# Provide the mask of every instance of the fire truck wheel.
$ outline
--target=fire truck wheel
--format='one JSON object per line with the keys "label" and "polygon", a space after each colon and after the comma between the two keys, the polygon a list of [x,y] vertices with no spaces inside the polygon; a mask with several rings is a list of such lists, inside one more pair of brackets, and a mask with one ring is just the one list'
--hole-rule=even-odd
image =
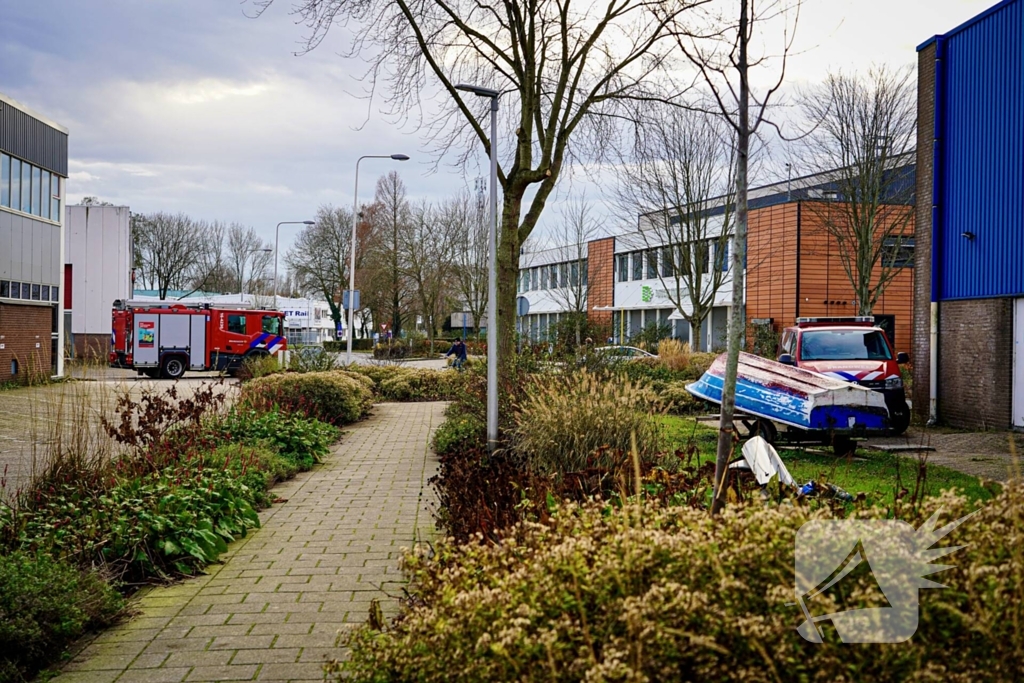
{"label": "fire truck wheel", "polygon": [[162,364],[161,373],[164,378],[171,379],[179,379],[185,374],[185,362],[181,357],[175,356],[171,356],[164,359]]}

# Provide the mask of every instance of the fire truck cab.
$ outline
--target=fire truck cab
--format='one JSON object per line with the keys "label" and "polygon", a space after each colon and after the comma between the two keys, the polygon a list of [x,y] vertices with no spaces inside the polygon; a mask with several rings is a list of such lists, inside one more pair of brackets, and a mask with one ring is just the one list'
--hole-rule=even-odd
{"label": "fire truck cab", "polygon": [[287,348],[284,336],[284,314],[278,311],[248,310],[239,305],[233,308],[218,308],[208,305],[185,305],[178,303],[137,302],[116,300],[113,309],[110,366],[133,369],[149,377],[179,378],[188,370],[214,370],[234,374],[247,359],[274,354]]}

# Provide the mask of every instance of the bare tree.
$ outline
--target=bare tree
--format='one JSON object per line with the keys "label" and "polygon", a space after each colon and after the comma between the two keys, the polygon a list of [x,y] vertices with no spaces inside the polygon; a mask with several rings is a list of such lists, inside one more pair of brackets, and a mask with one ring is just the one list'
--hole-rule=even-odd
{"label": "bare tree", "polygon": [[[711,512],[716,515],[725,504],[726,476],[733,445],[736,380],[743,333],[745,329],[744,274],[747,247],[749,168],[751,140],[765,121],[769,103],[783,83],[786,64],[799,14],[800,0],[766,0],[763,4],[751,0],[738,0],[738,17],[709,12],[707,38],[696,38],[680,32],[678,39],[680,49],[697,69],[711,99],[709,110],[715,112],[731,131],[735,144],[735,229],[731,254],[731,269],[733,273],[732,305],[728,331],[726,370],[723,383],[713,499]],[[759,50],[757,27],[772,21],[782,24],[780,66],[777,79],[758,96],[750,91],[750,69],[766,64],[768,56],[751,56],[751,47]]]}
{"label": "bare tree", "polygon": [[461,225],[457,216],[422,203],[413,210],[410,228],[402,233],[401,258],[405,272],[415,296],[416,305],[423,319],[432,351],[434,338],[442,320],[449,308],[449,304],[456,289],[452,276],[454,269],[454,254],[459,244]]}
{"label": "bare tree", "polygon": [[413,294],[406,272],[402,249],[412,222],[405,186],[397,172],[392,171],[377,180],[373,215],[372,232],[368,245],[367,264],[367,284],[374,302],[374,310],[381,312],[381,322],[387,322],[395,336],[399,336],[408,317],[410,304]]}
{"label": "bare tree", "polygon": [[172,214],[158,212],[144,215],[134,213],[131,218],[131,227],[135,249],[135,263],[138,281],[148,288],[156,289],[160,299],[166,299],[170,290],[187,288],[193,291],[200,290],[222,265],[223,226],[194,220],[182,213]]}
{"label": "bare tree", "polygon": [[272,245],[266,243],[258,236],[253,228],[232,222],[227,231],[227,264],[232,274],[239,293],[254,292],[261,281],[265,281],[272,258]]}
{"label": "bare tree", "polygon": [[488,247],[486,184],[481,177],[476,179],[476,195],[471,199],[467,194],[461,194],[444,202],[440,208],[445,221],[457,225],[458,245],[454,255],[454,275],[463,304],[467,308],[478,331],[487,306],[487,295],[488,273],[487,267]]}
{"label": "bare tree", "polygon": [[908,169],[916,139],[916,100],[914,73],[911,69],[891,70],[883,66],[870,69],[865,78],[855,74],[831,73],[823,84],[803,96],[800,104],[811,131],[800,144],[798,162],[810,170],[825,174],[834,189],[834,201],[808,203],[807,207],[836,247],[835,253],[853,289],[860,315],[870,315],[878,299],[900,270],[901,253],[912,240],[914,180]]}
{"label": "bare tree", "polygon": [[576,346],[580,347],[586,324],[588,284],[587,280],[588,250],[589,242],[597,238],[601,228],[585,196],[576,196],[561,208],[561,220],[553,232],[559,262],[557,275],[558,287],[551,290],[551,295],[567,310],[569,324],[574,333]]}
{"label": "bare tree", "polygon": [[[616,101],[632,98],[653,100],[678,94],[661,88],[661,77],[679,63],[681,56],[672,41],[690,10],[711,0],[679,0],[668,4],[651,0],[625,0],[584,6],[541,0],[390,0],[295,0],[296,12],[310,30],[306,48],[314,49],[334,25],[347,26],[352,33],[352,54],[370,60],[368,76],[372,93],[386,80],[388,89],[379,88],[391,114],[401,121],[411,121],[425,131],[439,156],[455,147],[462,147],[457,161],[464,164],[477,142],[489,153],[493,147],[485,120],[490,105],[480,97],[460,97],[455,85],[468,83],[501,92],[502,129],[515,137],[499,147],[499,181],[503,192],[498,253],[498,341],[503,359],[512,353],[519,247],[532,232],[567,162],[601,145],[584,133],[591,114],[609,113]],[[438,107],[423,107],[424,94],[440,85]],[[274,0],[252,0],[263,10]]]}
{"label": "bare tree", "polygon": [[[319,296],[326,300],[336,329],[341,325],[344,316],[340,301],[340,292],[347,288],[351,233],[351,213],[347,210],[327,205],[318,207],[315,223],[304,227],[285,257],[285,263],[295,278],[299,289],[303,294]],[[364,250],[357,249],[357,260]]]}
{"label": "bare tree", "polygon": [[635,108],[631,117],[632,145],[619,154],[618,177],[616,192],[618,208],[625,220],[640,215],[639,233],[648,249],[648,256],[670,302],[689,325],[691,344],[710,314],[720,290],[733,277],[727,254],[733,237],[735,149],[719,117],[670,106],[648,105]]}

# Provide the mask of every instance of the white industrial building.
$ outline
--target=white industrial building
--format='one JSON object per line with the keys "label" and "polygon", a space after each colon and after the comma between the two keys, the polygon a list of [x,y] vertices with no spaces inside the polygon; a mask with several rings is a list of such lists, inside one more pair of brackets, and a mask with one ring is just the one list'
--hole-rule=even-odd
{"label": "white industrial building", "polygon": [[124,206],[106,206],[74,205],[67,207],[65,238],[65,290],[71,305],[65,311],[65,329],[70,348],[75,357],[94,357],[105,358],[110,348],[112,302],[130,298],[132,290],[132,272],[133,252],[130,227],[130,209]]}

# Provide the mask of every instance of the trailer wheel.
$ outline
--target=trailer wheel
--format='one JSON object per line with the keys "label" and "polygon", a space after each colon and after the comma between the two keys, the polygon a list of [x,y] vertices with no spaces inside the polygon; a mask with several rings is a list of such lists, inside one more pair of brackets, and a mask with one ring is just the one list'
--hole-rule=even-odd
{"label": "trailer wheel", "polygon": [[754,434],[762,438],[771,445],[774,446],[778,436],[778,431],[774,423],[769,420],[762,419],[758,419],[755,427]]}
{"label": "trailer wheel", "polygon": [[162,361],[161,373],[164,378],[177,380],[183,376],[186,368],[185,361],[179,356],[169,356]]}
{"label": "trailer wheel", "polygon": [[890,410],[892,418],[890,431],[893,436],[900,436],[906,431],[910,424],[911,418],[911,414],[909,406],[904,401],[902,405]]}
{"label": "trailer wheel", "polygon": [[856,450],[856,442],[850,436],[842,434],[833,434],[832,441],[833,452],[836,457],[853,456]]}

